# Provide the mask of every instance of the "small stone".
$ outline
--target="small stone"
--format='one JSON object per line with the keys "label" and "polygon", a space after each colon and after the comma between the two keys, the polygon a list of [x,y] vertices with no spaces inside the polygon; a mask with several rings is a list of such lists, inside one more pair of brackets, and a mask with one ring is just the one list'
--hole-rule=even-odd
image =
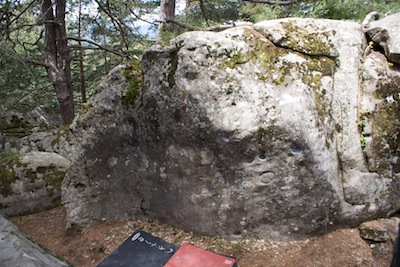
{"label": "small stone", "polygon": [[377,221],[369,221],[371,222],[366,222],[362,223],[359,227],[360,232],[360,236],[364,239],[373,241],[378,242],[385,242],[389,240],[388,230],[382,225]]}

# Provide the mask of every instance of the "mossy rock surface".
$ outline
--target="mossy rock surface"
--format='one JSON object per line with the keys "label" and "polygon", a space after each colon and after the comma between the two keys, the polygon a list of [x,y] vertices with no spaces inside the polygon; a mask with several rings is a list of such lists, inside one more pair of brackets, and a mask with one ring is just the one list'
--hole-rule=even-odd
{"label": "mossy rock surface", "polygon": [[126,103],[130,104],[134,103],[134,102],[136,98],[139,94],[142,88],[143,84],[143,76],[140,67],[140,60],[136,60],[131,62],[130,63],[124,70],[124,75],[126,78],[129,84],[129,88],[128,89],[123,97],[123,99]]}
{"label": "mossy rock surface", "polygon": [[15,166],[19,164],[19,155],[18,153],[10,152],[4,152],[0,154],[0,194],[5,197],[6,197],[12,194],[12,188],[11,186],[17,179],[16,173],[14,167]]}
{"label": "mossy rock surface", "polygon": [[368,117],[372,125],[373,136],[372,147],[372,153],[376,158],[374,166],[370,166],[379,173],[386,174],[388,170],[392,170],[395,174],[400,172],[400,160],[387,160],[392,158],[393,159],[400,158],[400,107],[400,75],[391,77],[389,80],[385,79],[378,80],[377,88],[374,94],[377,99],[381,101],[376,108]]}

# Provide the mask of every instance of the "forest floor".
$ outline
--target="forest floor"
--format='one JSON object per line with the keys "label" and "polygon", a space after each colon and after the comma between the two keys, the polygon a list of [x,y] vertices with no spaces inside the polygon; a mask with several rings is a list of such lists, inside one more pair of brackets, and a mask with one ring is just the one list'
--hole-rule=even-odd
{"label": "forest floor", "polygon": [[107,221],[100,225],[80,233],[72,233],[65,230],[66,216],[63,206],[51,210],[24,216],[13,217],[12,221],[29,237],[58,256],[63,258],[76,267],[92,267],[98,264],[121,244],[137,229],[141,229],[168,242],[179,246],[184,242],[189,242],[197,246],[214,252],[238,257],[238,267],[262,267],[273,266],[277,267],[304,266],[366,266],[383,267],[390,266],[392,255],[392,245],[390,241],[377,253],[372,249],[373,245],[369,244],[359,236],[359,229],[342,229],[320,236],[299,241],[281,242],[266,240],[245,239],[241,240],[227,240],[199,235],[163,224],[153,220],[137,220]]}

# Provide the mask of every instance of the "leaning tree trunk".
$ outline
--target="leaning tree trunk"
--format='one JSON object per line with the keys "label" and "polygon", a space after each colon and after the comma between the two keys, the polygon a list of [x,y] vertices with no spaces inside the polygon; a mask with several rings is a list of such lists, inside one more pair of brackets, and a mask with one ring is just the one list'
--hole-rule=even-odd
{"label": "leaning tree trunk", "polygon": [[67,44],[67,38],[65,20],[66,0],[56,0],[56,11],[54,16],[52,0],[42,0],[42,8],[41,6],[45,27],[45,33],[44,50],[45,64],[50,81],[54,87],[59,104],[62,118],[65,125],[71,123],[74,117],[74,109],[72,83],[70,64],[70,59],[69,50]]}

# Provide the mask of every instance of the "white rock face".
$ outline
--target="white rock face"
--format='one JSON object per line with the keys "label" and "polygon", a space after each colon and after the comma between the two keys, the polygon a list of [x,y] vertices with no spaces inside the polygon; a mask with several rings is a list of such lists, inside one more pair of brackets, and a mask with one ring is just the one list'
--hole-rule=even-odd
{"label": "white rock face", "polygon": [[71,168],[63,184],[63,200],[67,208],[69,225],[86,225],[102,219],[146,215],[192,230],[222,235],[253,235],[266,238],[285,239],[309,236],[342,225],[353,225],[370,218],[387,215],[399,209],[399,139],[398,132],[399,114],[393,111],[399,110],[398,83],[400,79],[398,68],[389,68],[386,58],[376,50],[363,57],[364,34],[359,24],[352,22],[304,19],[285,19],[264,22],[251,26],[234,28],[219,32],[188,32],[171,41],[169,46],[155,46],[145,53],[141,66],[142,74],[135,73],[133,82],[141,81],[140,94],[127,105],[126,100],[132,88],[132,77],[127,81],[122,67],[116,68],[99,88],[99,94],[92,99],[92,109],[76,119],[72,128],[80,154]]}
{"label": "white rock face", "polygon": [[24,155],[21,159],[21,163],[27,165],[27,167],[36,172],[41,167],[48,167],[52,165],[60,171],[64,171],[64,172],[68,170],[71,164],[71,162],[67,159],[55,153],[47,152],[33,151]]}

